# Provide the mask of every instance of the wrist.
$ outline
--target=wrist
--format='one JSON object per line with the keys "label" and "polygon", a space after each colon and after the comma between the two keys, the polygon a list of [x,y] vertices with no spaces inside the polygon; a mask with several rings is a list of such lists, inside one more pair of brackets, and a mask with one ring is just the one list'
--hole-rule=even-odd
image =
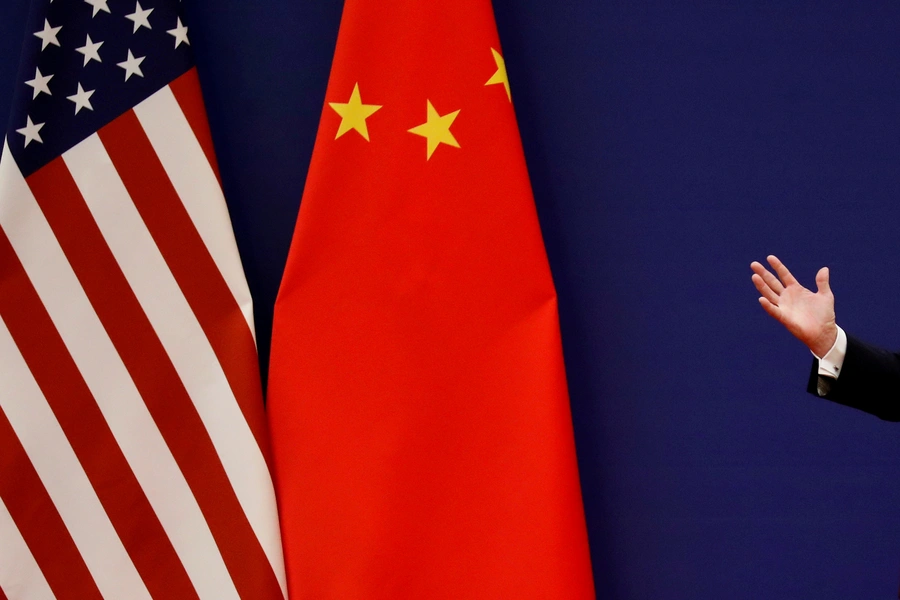
{"label": "wrist", "polygon": [[838,334],[838,330],[835,323],[831,323],[822,333],[822,334],[808,344],[810,351],[816,356],[821,358],[829,352],[837,340]]}

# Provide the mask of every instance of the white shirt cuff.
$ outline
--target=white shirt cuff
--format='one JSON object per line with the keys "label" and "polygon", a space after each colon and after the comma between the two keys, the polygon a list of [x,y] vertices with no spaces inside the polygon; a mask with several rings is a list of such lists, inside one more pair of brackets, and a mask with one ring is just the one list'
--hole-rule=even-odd
{"label": "white shirt cuff", "polygon": [[838,378],[843,364],[847,349],[847,337],[845,332],[839,326],[836,340],[833,346],[823,357],[819,357],[813,354],[819,361],[818,374],[826,377]]}

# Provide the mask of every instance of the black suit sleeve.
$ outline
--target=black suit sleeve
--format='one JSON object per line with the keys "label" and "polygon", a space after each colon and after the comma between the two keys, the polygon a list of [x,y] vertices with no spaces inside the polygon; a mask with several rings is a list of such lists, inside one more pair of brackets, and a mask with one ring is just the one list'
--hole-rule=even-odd
{"label": "black suit sleeve", "polygon": [[[839,377],[831,382],[830,390],[823,398],[867,412],[887,421],[900,421],[900,354],[887,351],[867,344],[853,337],[848,335],[848,347]],[[807,390],[817,396],[818,368],[818,361],[814,359]]]}

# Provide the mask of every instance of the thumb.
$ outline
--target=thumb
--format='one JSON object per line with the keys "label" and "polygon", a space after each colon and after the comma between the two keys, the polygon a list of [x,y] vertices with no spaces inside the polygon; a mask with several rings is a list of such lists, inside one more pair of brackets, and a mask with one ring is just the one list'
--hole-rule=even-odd
{"label": "thumb", "polygon": [[829,271],[828,267],[822,267],[818,272],[815,278],[817,286],[817,291],[821,293],[829,293],[831,292],[829,280]]}

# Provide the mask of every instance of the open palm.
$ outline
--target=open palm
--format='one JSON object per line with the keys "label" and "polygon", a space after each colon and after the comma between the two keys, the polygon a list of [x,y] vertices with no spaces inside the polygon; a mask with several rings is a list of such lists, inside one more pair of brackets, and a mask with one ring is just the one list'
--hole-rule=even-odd
{"label": "open palm", "polygon": [[834,297],[829,284],[829,270],[825,267],[821,268],[816,276],[817,291],[815,293],[801,285],[777,257],[770,255],[767,259],[775,274],[771,272],[758,262],[750,263],[753,274],[751,278],[761,296],[758,301],[770,315],[780,322],[796,337],[809,347],[814,354],[820,357],[829,351],[837,336],[834,307]]}

